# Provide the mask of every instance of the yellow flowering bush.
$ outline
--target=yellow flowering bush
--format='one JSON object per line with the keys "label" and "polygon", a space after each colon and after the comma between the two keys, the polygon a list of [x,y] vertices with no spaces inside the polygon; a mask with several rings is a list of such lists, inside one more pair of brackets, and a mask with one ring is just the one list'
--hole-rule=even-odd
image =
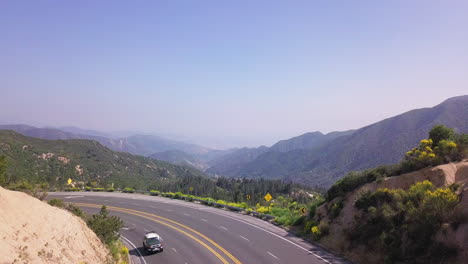
{"label": "yellow flowering bush", "polygon": [[315,240],[319,240],[321,237],[322,233],[319,227],[317,226],[313,226],[311,229],[312,238]]}

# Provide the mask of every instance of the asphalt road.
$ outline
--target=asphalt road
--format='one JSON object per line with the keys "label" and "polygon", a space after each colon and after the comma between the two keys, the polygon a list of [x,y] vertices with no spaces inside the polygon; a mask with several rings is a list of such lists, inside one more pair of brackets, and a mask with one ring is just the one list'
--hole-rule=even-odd
{"label": "asphalt road", "polygon": [[[119,232],[128,242],[134,264],[168,263],[193,264],[226,263],[251,263],[255,264],[268,263],[320,264],[335,263],[350,263],[335,256],[316,246],[306,242],[281,228],[257,218],[219,209],[188,202],[166,198],[135,194],[82,192],[76,193],[57,193],[49,193],[47,199],[58,198],[75,203],[85,211],[91,213],[97,213],[102,205],[106,205],[111,213],[120,217],[124,222],[125,227]],[[142,246],[142,238],[147,231],[155,231],[163,238],[164,252],[148,255],[144,253]]]}

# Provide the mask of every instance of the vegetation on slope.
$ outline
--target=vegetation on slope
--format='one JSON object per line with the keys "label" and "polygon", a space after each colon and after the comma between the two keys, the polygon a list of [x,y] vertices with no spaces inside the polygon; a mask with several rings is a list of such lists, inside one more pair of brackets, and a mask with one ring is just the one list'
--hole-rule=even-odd
{"label": "vegetation on slope", "polygon": [[382,252],[385,256],[385,262],[392,263],[396,261],[408,261],[423,257],[431,260],[442,259],[449,255],[455,255],[456,249],[434,242],[434,236],[446,225],[445,229],[450,225],[455,227],[460,224],[461,218],[453,209],[459,201],[459,197],[455,192],[457,188],[435,188],[430,181],[424,181],[412,185],[409,190],[381,188],[374,192],[366,192],[355,202],[355,207],[363,212],[360,218],[355,221],[359,224],[349,230],[349,239],[363,244],[370,249]]}
{"label": "vegetation on slope", "polygon": [[204,176],[200,171],[186,167],[173,165],[168,163],[126,153],[116,152],[109,149],[94,141],[84,140],[46,140],[27,137],[11,131],[0,131],[0,156],[5,156],[9,168],[0,180],[0,184],[9,185],[24,181],[32,183],[46,183],[53,188],[58,188],[65,185],[66,181],[70,178],[75,182],[96,182],[99,186],[130,187],[141,189],[152,183],[161,182],[169,182],[177,177],[192,176]]}
{"label": "vegetation on slope", "polygon": [[367,183],[388,177],[395,176],[414,171],[431,166],[435,166],[446,163],[461,160],[468,157],[468,134],[456,134],[453,130],[442,125],[436,125],[430,130],[428,139],[421,140],[419,146],[408,151],[403,159],[400,163],[393,165],[386,165],[371,169],[359,172],[352,172],[336,182],[327,192],[327,200],[330,201],[339,196],[341,196]]}
{"label": "vegetation on slope", "polygon": [[[451,129],[437,124],[430,130],[428,139],[421,140],[419,145],[406,153],[404,158],[400,163],[389,166],[382,166],[361,172],[354,172],[341,179],[330,188],[327,193],[327,202],[321,208],[321,213],[316,215],[312,210],[308,217],[304,221],[304,233],[309,234],[312,239],[319,240],[328,235],[333,226],[334,233],[333,237],[339,237],[342,242],[339,246],[334,247],[344,253],[350,252],[364,246],[365,251],[375,252],[374,257],[379,258],[386,263],[427,263],[427,261],[442,263],[453,261],[459,249],[451,245],[445,244],[435,238],[438,234],[451,232],[452,235],[462,223],[466,223],[466,218],[461,211],[454,209],[460,203],[462,190],[458,184],[437,188],[428,180],[411,185],[407,190],[382,188],[357,194],[356,200],[346,200],[353,196],[346,196],[364,184],[372,182],[381,183],[388,177],[396,177],[404,173],[412,172],[424,168],[462,160],[468,158],[468,134],[457,134]],[[348,209],[345,220],[337,217],[341,215],[345,204],[353,203],[355,209],[352,215]],[[325,240],[329,243],[334,240]]]}
{"label": "vegetation on slope", "polygon": [[120,235],[118,233],[123,226],[123,221],[118,217],[114,216],[110,216],[106,206],[102,206],[98,214],[90,215],[86,214],[78,207],[70,203],[65,203],[59,199],[51,199],[48,203],[53,206],[65,209],[71,212],[85,221],[90,229],[94,232],[109,249],[112,257],[112,263],[117,264],[128,264],[128,258],[129,250],[119,239]]}

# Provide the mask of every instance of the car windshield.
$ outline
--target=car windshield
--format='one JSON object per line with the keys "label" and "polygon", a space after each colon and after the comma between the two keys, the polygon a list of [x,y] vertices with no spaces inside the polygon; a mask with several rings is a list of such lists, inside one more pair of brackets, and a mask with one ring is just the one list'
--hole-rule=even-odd
{"label": "car windshield", "polygon": [[159,239],[155,238],[148,238],[147,240],[147,244],[150,245],[154,245],[159,244],[161,243]]}

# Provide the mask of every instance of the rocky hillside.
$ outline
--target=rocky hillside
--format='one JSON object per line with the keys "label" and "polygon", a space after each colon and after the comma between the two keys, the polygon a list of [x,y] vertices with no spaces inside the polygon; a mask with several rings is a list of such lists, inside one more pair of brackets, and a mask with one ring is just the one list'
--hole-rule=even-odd
{"label": "rocky hillside", "polygon": [[108,263],[109,257],[108,249],[80,218],[66,211],[51,206],[22,192],[9,191],[0,187],[0,213],[1,217],[0,226],[0,263],[68,263]]}
{"label": "rocky hillside", "polygon": [[[442,165],[432,168],[428,168],[394,177],[389,177],[379,182],[375,181],[364,185],[319,207],[316,212],[314,220],[319,224],[321,234],[320,243],[325,246],[341,253],[357,263],[394,263],[389,260],[399,259],[400,263],[425,263],[429,260],[433,263],[466,263],[468,256],[468,159],[461,162]],[[419,204],[407,204],[414,199],[420,200]],[[397,201],[404,201],[399,206]],[[406,247],[404,243],[412,243]],[[398,251],[401,247],[406,251]],[[437,213],[443,211],[443,216]],[[430,237],[423,237],[426,233]],[[419,218],[422,222],[418,225]],[[404,211],[398,212],[399,208]],[[451,195],[452,190],[455,196]],[[433,235],[429,234],[434,231]]]}
{"label": "rocky hillside", "polygon": [[159,180],[169,181],[182,176],[204,176],[201,172],[193,169],[126,153],[113,151],[95,141],[77,139],[65,140],[47,140],[27,137],[12,131],[0,131],[0,155],[6,155],[8,164],[7,181],[14,182],[24,179],[35,182],[48,182],[51,187],[58,186],[63,186],[68,178],[83,182],[94,181],[103,186],[115,184],[115,187],[131,187],[145,189],[149,184]]}

